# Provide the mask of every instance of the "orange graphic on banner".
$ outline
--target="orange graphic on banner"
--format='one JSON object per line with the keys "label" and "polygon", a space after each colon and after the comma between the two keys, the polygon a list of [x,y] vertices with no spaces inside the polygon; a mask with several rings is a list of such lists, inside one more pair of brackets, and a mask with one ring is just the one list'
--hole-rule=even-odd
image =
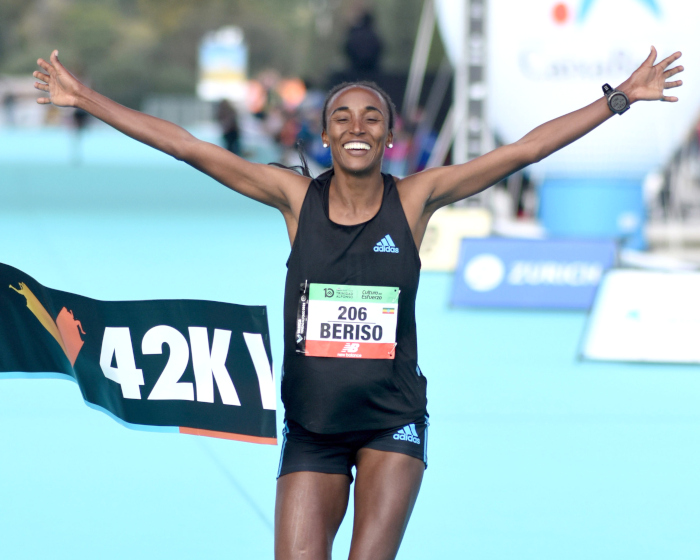
{"label": "orange graphic on banner", "polygon": [[277,445],[277,438],[252,436],[227,432],[215,431],[194,428],[184,427],[179,427],[179,432],[183,434],[202,436],[212,437],[259,444]]}
{"label": "orange graphic on banner", "polygon": [[73,312],[63,307],[60,312],[56,320],[56,324],[64,342],[66,355],[73,366],[84,343],[79,333],[85,334],[80,321],[74,318]]}
{"label": "orange graphic on banner", "polygon": [[83,330],[80,321],[75,319],[72,311],[62,308],[55,323],[54,321],[38,299],[28,287],[20,281],[18,289],[11,285],[8,287],[25,297],[29,309],[36,317],[42,325],[53,337],[59,344],[73,366],[84,343],[80,336],[79,330],[82,334],[86,334]]}

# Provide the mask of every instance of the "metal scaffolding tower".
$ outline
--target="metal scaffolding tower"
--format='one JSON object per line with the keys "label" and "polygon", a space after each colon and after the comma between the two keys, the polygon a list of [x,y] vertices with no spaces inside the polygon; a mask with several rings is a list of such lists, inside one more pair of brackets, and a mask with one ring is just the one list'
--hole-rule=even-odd
{"label": "metal scaffolding tower", "polygon": [[466,0],[465,37],[462,56],[456,63],[454,89],[455,130],[452,155],[453,163],[464,163],[484,153],[487,147],[486,99],[487,92],[486,75],[486,57],[485,0]]}
{"label": "metal scaffolding tower", "polygon": [[[428,167],[443,165],[451,148],[453,164],[465,163],[485,153],[492,148],[492,140],[487,120],[487,24],[487,0],[426,0],[415,45],[404,110],[412,110],[417,103],[425,72],[425,66],[435,21],[435,12],[438,8],[460,19],[458,42],[462,44],[451,60],[454,74],[453,89],[453,103],[441,130],[428,163]],[[469,198],[469,204],[485,205],[486,201],[483,193]]]}

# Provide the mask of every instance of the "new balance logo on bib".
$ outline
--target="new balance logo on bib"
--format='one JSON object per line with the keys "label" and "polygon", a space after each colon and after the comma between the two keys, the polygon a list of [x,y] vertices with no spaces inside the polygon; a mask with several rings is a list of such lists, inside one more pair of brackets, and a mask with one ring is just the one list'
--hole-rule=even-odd
{"label": "new balance logo on bib", "polygon": [[398,430],[392,437],[396,440],[409,441],[413,443],[420,444],[420,440],[416,431],[415,424],[410,424]]}
{"label": "new balance logo on bib", "polygon": [[399,253],[399,249],[394,243],[390,235],[386,234],[374,247],[373,250],[376,252]]}

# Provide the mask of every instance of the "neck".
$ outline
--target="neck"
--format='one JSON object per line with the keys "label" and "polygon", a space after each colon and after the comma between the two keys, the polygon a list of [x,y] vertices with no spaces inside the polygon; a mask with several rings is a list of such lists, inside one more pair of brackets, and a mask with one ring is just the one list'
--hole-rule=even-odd
{"label": "neck", "polygon": [[352,225],[367,221],[376,215],[382,203],[384,183],[381,173],[377,172],[367,175],[356,175],[336,172],[331,179],[329,194],[329,214],[332,221],[345,225]]}

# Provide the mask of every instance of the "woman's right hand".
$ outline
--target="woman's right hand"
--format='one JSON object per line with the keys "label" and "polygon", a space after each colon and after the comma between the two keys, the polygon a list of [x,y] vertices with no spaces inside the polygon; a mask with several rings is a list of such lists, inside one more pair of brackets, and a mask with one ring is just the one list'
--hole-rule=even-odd
{"label": "woman's right hand", "polygon": [[54,50],[50,56],[50,63],[41,58],[36,62],[45,72],[35,71],[32,75],[40,81],[36,81],[34,87],[37,89],[48,93],[49,97],[41,97],[37,99],[37,103],[42,104],[47,104],[51,103],[56,106],[63,107],[73,107],[77,106],[78,93],[83,85],[58,61],[58,51]]}

